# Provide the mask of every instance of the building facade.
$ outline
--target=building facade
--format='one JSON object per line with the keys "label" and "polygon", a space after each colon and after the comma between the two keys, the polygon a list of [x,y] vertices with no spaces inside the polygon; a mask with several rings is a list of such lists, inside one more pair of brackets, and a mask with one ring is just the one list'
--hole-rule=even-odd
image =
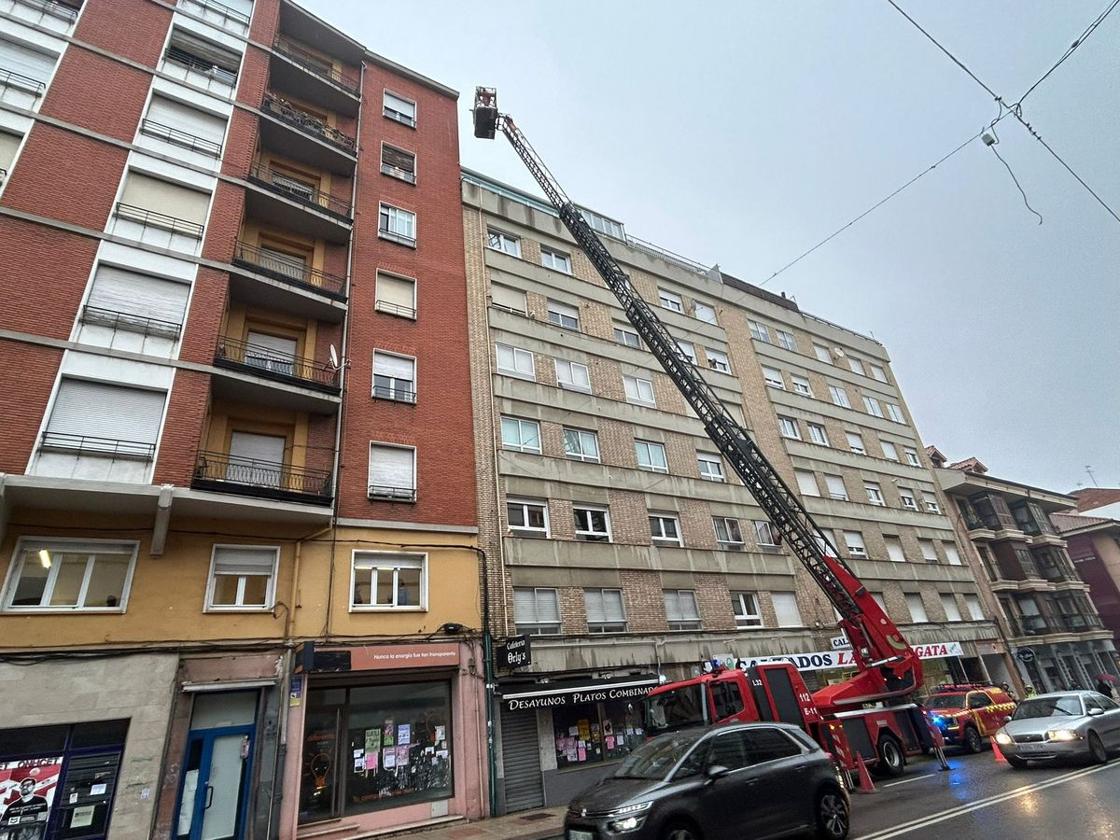
{"label": "building facade", "polygon": [[[789,655],[813,688],[838,679],[836,613],[795,557],[782,548],[765,516],[705,435],[701,424],[633,330],[616,301],[545,201],[474,172],[463,171],[463,195],[479,486],[480,543],[486,554],[492,626],[497,637],[530,636],[532,665],[498,672],[498,807],[509,811],[560,802],[608,771],[642,736],[637,698],[659,681],[696,675],[704,664]],[[633,238],[614,219],[586,210],[587,218],[731,411],[744,424],[835,545],[926,658],[927,683],[951,678],[1005,679],[1006,653],[969,566],[964,563],[944,501],[881,344],[804,312],[792,301]]]}
{"label": "building facade", "polygon": [[938,467],[937,479],[951,501],[958,529],[973,543],[983,573],[978,576],[999,603],[998,619],[1012,651],[1023,682],[1040,692],[1094,687],[1101,673],[1119,676],[1112,631],[1105,627],[1089,595],[1090,587],[1071,559],[1066,538],[1055,525],[1056,518],[1075,504],[1072,497],[989,475],[985,464],[974,458],[952,464],[933,447],[929,454]]}
{"label": "building facade", "polygon": [[384,59],[287,0],[66,0],[8,0],[0,6],[0,382],[10,398],[0,438],[0,677],[6,709],[0,721],[0,808],[28,777],[49,801],[40,836],[290,838],[325,824],[343,834],[484,813],[486,792],[477,770],[485,748],[473,451],[455,91]]}
{"label": "building facade", "polygon": [[1120,630],[1120,520],[1089,514],[1056,513],[1051,516],[1054,525],[1067,542],[1069,554],[1079,577],[1089,585],[1089,596],[1105,628],[1112,632],[1114,642]]}

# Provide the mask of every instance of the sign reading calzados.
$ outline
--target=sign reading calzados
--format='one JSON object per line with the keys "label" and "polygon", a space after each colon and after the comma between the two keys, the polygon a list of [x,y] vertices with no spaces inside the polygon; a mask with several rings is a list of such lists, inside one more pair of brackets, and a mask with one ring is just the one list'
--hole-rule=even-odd
{"label": "sign reading calzados", "polygon": [[[717,667],[736,668],[745,668],[759,664],[782,662],[788,662],[801,671],[854,668],[855,664],[851,649],[842,649],[807,653],[740,658],[729,654],[709,660],[703,663],[704,672],[708,672]],[[933,659],[964,655],[960,642],[947,642],[912,646],[921,659]]]}

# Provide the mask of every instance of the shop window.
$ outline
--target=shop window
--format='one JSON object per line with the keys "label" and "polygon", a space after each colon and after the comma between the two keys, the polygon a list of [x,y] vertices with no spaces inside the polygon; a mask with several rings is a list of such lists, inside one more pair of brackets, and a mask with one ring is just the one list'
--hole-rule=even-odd
{"label": "shop window", "polygon": [[553,708],[554,742],[558,769],[622,759],[643,742],[644,736],[638,703],[626,700],[602,702]]}
{"label": "shop window", "polygon": [[426,610],[426,554],[396,554],[380,552],[354,552],[351,610],[376,610],[395,609]]}
{"label": "shop window", "polygon": [[10,611],[27,610],[124,612],[136,555],[136,544],[93,541],[22,541],[16,550],[14,560],[15,570],[10,579],[3,608]]}

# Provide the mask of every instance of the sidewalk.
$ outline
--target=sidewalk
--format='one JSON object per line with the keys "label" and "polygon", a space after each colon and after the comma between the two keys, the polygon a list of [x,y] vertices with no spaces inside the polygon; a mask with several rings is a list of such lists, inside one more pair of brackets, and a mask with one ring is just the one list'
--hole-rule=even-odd
{"label": "sidewalk", "polygon": [[562,825],[566,807],[554,807],[481,820],[473,823],[457,823],[449,826],[416,831],[402,836],[424,840],[546,840],[563,837]]}

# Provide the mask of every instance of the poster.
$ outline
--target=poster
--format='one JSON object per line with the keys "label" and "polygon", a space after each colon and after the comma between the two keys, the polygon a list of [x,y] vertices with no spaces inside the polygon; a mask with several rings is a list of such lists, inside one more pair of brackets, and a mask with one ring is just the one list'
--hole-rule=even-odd
{"label": "poster", "polygon": [[73,809],[69,828],[73,828],[86,827],[92,825],[95,811],[95,805],[87,805]]}
{"label": "poster", "polygon": [[367,771],[377,771],[378,767],[378,760],[379,752],[374,752],[372,753],[367,753],[364,757],[364,769]]}
{"label": "poster", "polygon": [[387,770],[395,768],[396,764],[395,756],[396,752],[395,747],[393,747],[384,749],[382,766]]}
{"label": "poster", "polygon": [[445,740],[445,726],[441,725],[437,725],[435,728],[435,736],[434,741],[439,742]]}
{"label": "poster", "polygon": [[59,756],[0,763],[0,838],[7,840],[41,840],[45,835],[47,823],[53,804],[63,759]]}
{"label": "poster", "polygon": [[382,728],[382,744],[387,747],[395,745],[395,731],[394,720],[391,718],[385,721]]}
{"label": "poster", "polygon": [[402,745],[407,745],[411,743],[411,724],[403,723],[398,726],[397,744]]}
{"label": "poster", "polygon": [[410,759],[409,746],[396,746],[396,765],[399,767],[408,765]]}
{"label": "poster", "polygon": [[380,728],[373,728],[365,730],[365,753],[377,753],[381,747],[382,732]]}
{"label": "poster", "polygon": [[590,723],[588,719],[582,719],[578,721],[578,734],[580,739],[584,741],[590,741]]}
{"label": "poster", "polygon": [[610,751],[615,749],[615,738],[609,734],[605,739],[606,750]]}

